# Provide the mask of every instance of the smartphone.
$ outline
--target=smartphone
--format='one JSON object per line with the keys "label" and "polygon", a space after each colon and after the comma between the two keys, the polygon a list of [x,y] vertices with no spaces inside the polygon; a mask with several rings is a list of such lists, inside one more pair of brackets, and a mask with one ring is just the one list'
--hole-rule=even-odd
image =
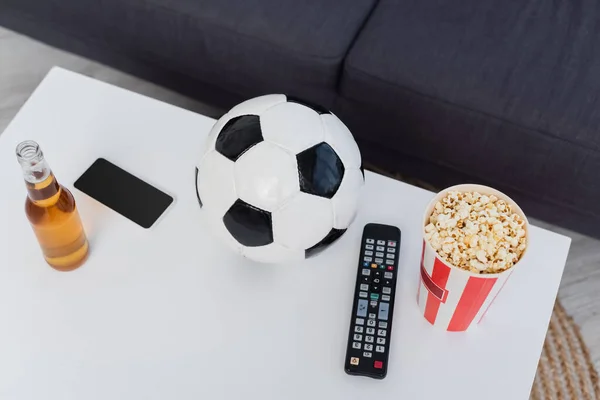
{"label": "smartphone", "polygon": [[173,197],[161,191],[103,158],[98,158],[77,180],[74,185],[76,188],[140,226],[147,229],[153,226],[174,201]]}

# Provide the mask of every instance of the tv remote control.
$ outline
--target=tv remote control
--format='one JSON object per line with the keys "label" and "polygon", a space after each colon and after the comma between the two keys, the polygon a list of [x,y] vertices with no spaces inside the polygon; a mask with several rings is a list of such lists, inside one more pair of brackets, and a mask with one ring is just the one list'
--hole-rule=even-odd
{"label": "tv remote control", "polygon": [[382,379],[386,376],[391,338],[396,279],[401,237],[401,232],[397,227],[372,223],[365,226],[362,238],[358,269],[345,363],[345,370],[348,374],[365,376]]}

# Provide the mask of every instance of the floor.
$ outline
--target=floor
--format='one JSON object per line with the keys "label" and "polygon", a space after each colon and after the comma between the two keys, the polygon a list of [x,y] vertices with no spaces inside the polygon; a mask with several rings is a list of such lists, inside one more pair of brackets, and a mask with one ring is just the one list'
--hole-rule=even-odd
{"label": "floor", "polygon": [[[219,115],[219,110],[189,99],[173,92],[99,64],[50,47],[0,27],[0,133],[2,132],[51,67],[57,65],[136,92],[207,115]],[[591,355],[597,370],[600,370],[600,241],[534,220],[534,224],[571,237],[573,241],[570,254],[559,293],[559,297],[568,313],[572,315],[581,328],[583,336],[591,351]]]}

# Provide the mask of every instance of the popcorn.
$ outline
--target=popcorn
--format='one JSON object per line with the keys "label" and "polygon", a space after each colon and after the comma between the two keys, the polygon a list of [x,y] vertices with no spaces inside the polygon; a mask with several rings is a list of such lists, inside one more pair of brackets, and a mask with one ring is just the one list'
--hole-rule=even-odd
{"label": "popcorn", "polygon": [[451,264],[463,269],[478,273],[497,273],[511,268],[522,256],[527,246],[527,237],[524,219],[518,214],[512,211],[512,206],[502,199],[498,199],[495,195],[486,195],[476,192],[469,192],[463,193],[451,190],[447,195],[435,204],[434,209],[425,226],[425,237],[441,257]]}

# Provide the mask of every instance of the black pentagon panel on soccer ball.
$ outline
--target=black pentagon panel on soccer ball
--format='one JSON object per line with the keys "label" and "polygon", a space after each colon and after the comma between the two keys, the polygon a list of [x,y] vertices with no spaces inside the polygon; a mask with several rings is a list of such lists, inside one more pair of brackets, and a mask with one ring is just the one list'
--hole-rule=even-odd
{"label": "black pentagon panel on soccer ball", "polygon": [[196,191],[198,202],[201,208],[203,207],[203,204],[200,197],[199,193],[198,184],[198,180],[199,170],[196,166],[195,171],[195,183]]}
{"label": "black pentagon panel on soccer ball", "polygon": [[233,118],[227,122],[218,135],[215,146],[217,151],[232,161],[236,161],[240,156],[253,146],[263,141],[262,131],[261,130],[259,116],[255,115],[244,115]]}
{"label": "black pentagon panel on soccer ball", "polygon": [[266,245],[273,242],[272,219],[271,213],[255,207],[239,199],[230,207],[223,218],[224,224],[232,236],[241,244],[248,247],[253,247]]}
{"label": "black pentagon panel on soccer ball", "polygon": [[341,237],[346,231],[346,229],[337,229],[333,228],[322,240],[315,245],[305,251],[305,257],[308,258],[313,256],[319,253],[325,249],[331,244]]}
{"label": "black pentagon panel on soccer ball", "polygon": [[300,104],[312,109],[319,114],[328,114],[332,113],[329,110],[322,106],[293,96],[285,96],[287,97],[287,101],[290,102]]}
{"label": "black pentagon panel on soccer ball", "polygon": [[329,144],[322,142],[296,155],[299,173],[300,185],[300,190],[306,193],[315,195],[331,199],[337,191],[342,181],[344,174],[344,165],[334,150]]}

